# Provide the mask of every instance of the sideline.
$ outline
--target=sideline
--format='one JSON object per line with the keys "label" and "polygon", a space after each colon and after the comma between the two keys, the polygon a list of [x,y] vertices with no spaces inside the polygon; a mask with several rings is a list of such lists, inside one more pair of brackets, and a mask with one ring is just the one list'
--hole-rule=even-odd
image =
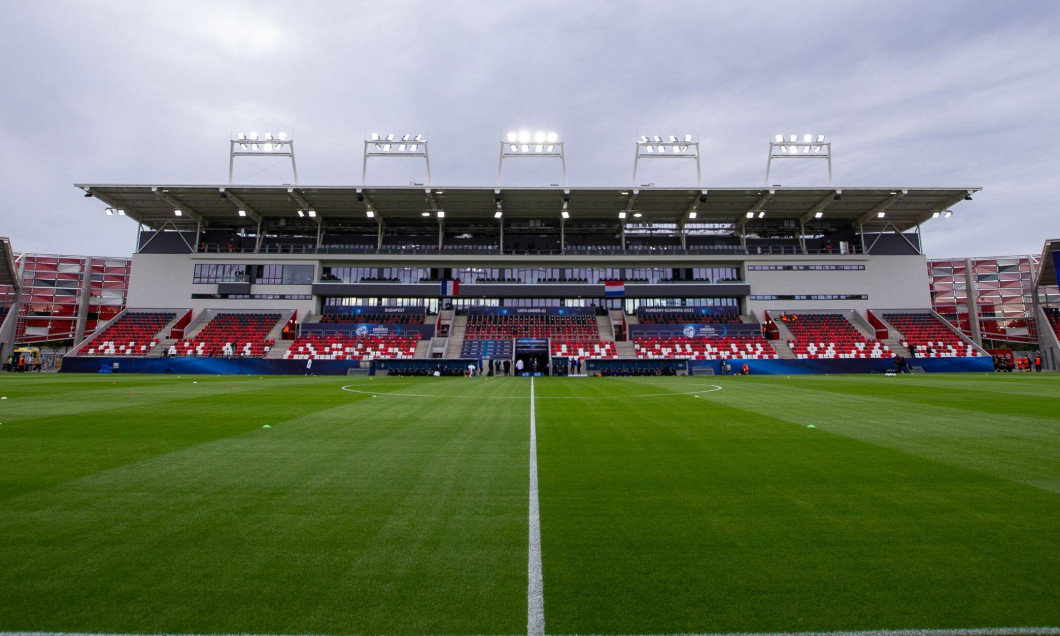
{"label": "sideline", "polygon": [[531,377],[530,394],[530,447],[529,470],[529,522],[528,561],[527,632],[528,636],[544,636],[545,630],[541,544],[536,429],[536,414],[534,392],[534,381]]}

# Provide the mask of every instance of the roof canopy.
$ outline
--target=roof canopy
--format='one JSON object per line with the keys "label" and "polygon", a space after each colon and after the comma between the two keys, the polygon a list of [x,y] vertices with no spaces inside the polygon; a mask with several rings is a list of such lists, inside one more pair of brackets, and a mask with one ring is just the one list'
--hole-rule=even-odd
{"label": "roof canopy", "polygon": [[329,228],[375,231],[379,222],[394,228],[437,228],[440,210],[447,228],[495,225],[498,211],[506,225],[537,221],[546,226],[556,226],[565,210],[568,230],[580,227],[617,227],[624,212],[625,223],[696,225],[711,224],[762,232],[805,225],[808,231],[861,224],[866,231],[909,230],[949,209],[981,188],[722,188],[698,189],[668,188],[528,188],[295,186],[145,185],[77,184],[81,189],[150,229],[191,228],[198,226],[255,227],[259,221],[266,227],[310,228],[322,223]]}

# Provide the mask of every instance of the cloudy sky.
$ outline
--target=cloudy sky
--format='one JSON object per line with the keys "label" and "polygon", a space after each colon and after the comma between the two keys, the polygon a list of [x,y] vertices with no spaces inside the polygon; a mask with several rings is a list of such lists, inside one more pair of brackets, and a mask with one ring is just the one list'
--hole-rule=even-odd
{"label": "cloudy sky", "polygon": [[[29,1],[4,2],[6,28],[0,43],[0,128],[4,162],[0,236],[11,236],[16,251],[128,256],[134,248],[135,222],[104,215],[101,201],[83,198],[73,183],[221,184],[227,181],[229,135],[241,130],[288,131],[294,139],[302,185],[359,184],[363,138],[375,129],[429,134],[434,185],[494,185],[499,138],[513,128],[558,130],[565,141],[571,186],[622,186],[632,182],[633,139],[643,133],[693,133],[701,139],[705,187],[759,186],[763,183],[769,138],[776,133],[824,133],[833,141],[835,186],[984,187],[973,201],[958,204],[952,219],[931,221],[922,228],[929,257],[1039,253],[1044,239],[1060,237],[1060,167],[1054,153],[1060,134],[1060,2],[793,1],[787,2],[623,1],[618,0],[405,2]],[[784,185],[824,185],[828,177],[819,162],[790,162],[770,179]],[[694,185],[691,168],[658,163],[642,168],[637,181],[668,185]],[[388,162],[370,170],[369,182],[397,185],[424,178],[418,165]],[[558,179],[552,166],[505,165],[505,183],[543,186]],[[289,181],[282,165],[254,174],[261,166],[240,164],[237,174],[249,183]]]}

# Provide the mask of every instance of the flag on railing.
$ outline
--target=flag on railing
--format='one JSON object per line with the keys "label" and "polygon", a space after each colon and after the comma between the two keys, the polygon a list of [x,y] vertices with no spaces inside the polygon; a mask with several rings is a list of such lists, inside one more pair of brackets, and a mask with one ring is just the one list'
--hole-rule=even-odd
{"label": "flag on railing", "polygon": [[604,287],[605,297],[624,297],[625,295],[624,281],[604,281]]}
{"label": "flag on railing", "polygon": [[441,282],[441,296],[455,296],[459,295],[459,280],[448,280]]}

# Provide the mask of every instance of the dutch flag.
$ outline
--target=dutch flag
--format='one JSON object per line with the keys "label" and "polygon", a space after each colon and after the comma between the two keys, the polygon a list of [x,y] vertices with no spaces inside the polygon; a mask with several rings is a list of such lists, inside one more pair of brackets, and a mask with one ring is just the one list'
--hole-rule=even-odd
{"label": "dutch flag", "polygon": [[459,295],[459,280],[453,280],[449,281],[441,281],[441,296],[455,296]]}
{"label": "dutch flag", "polygon": [[605,297],[624,297],[625,293],[624,285],[624,281],[604,281],[604,287]]}

